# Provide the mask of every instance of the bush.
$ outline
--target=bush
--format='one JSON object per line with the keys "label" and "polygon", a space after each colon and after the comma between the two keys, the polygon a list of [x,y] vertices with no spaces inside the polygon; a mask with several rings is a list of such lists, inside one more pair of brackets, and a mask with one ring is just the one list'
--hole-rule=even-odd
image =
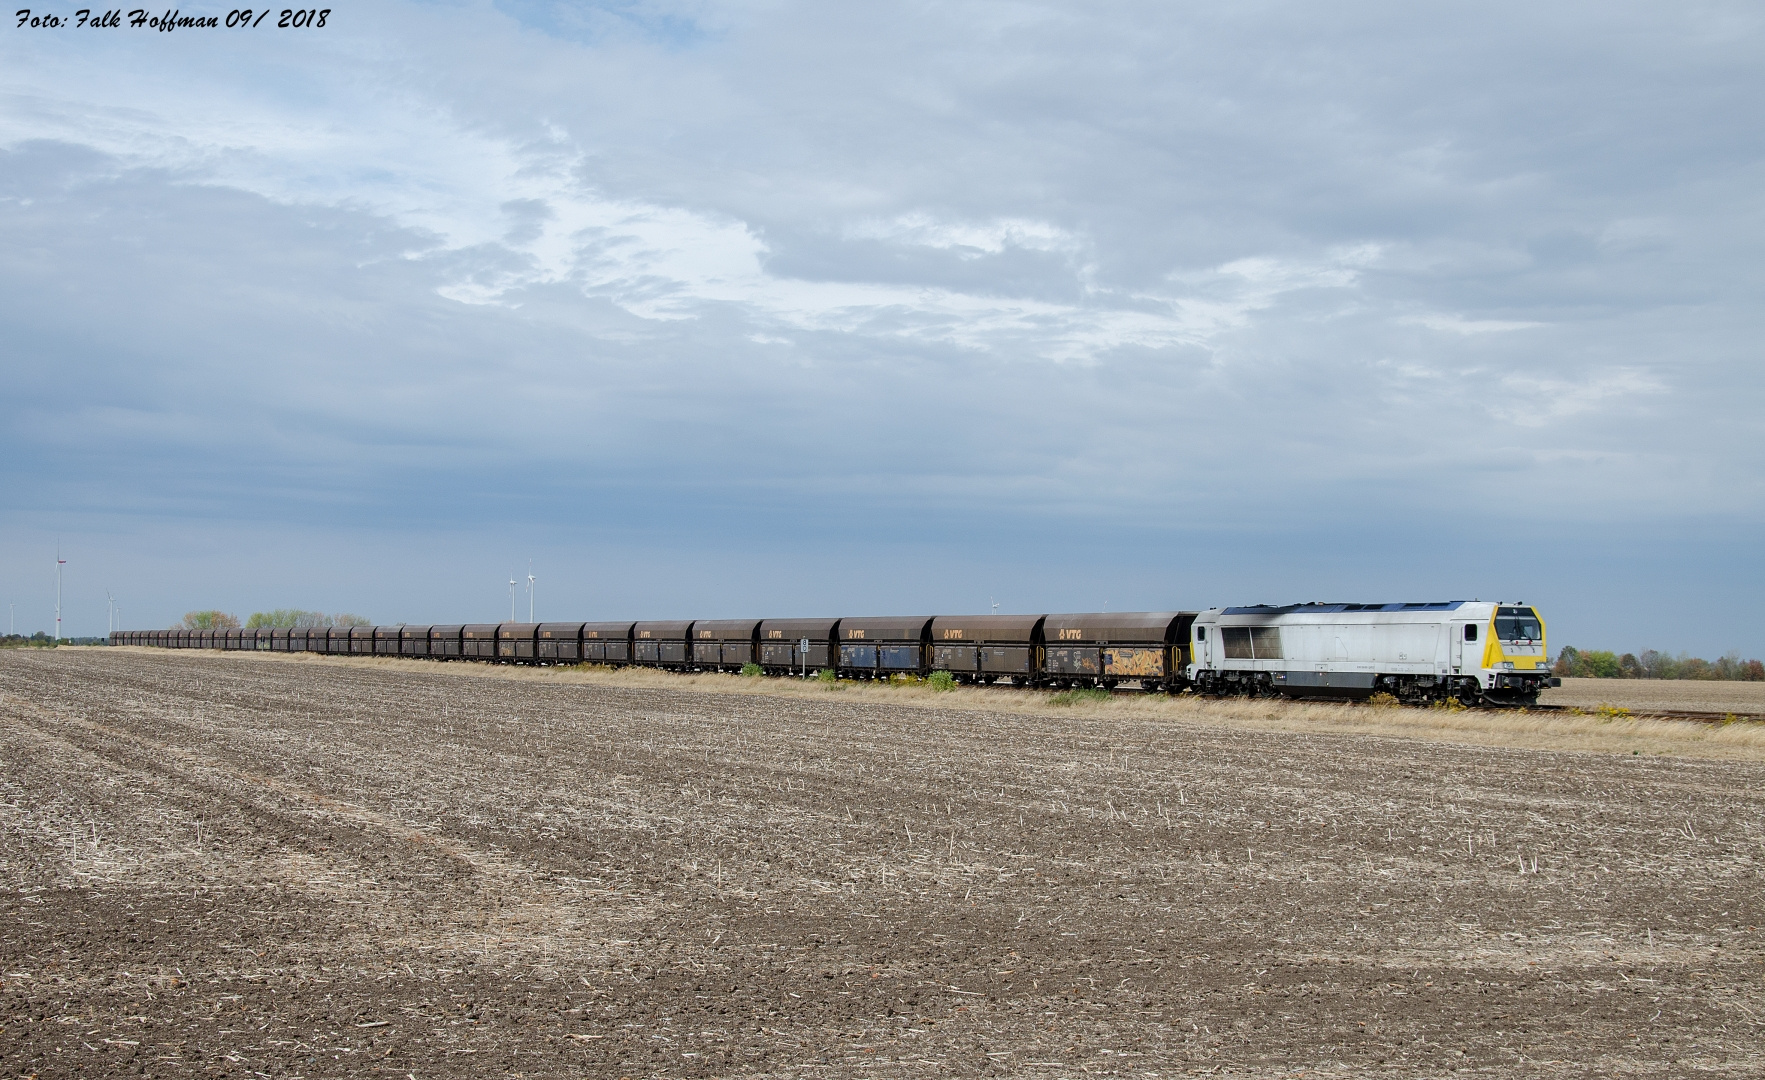
{"label": "bush", "polygon": [[750,662],[744,664],[740,670],[740,674],[745,677],[756,677],[763,676],[764,670],[760,665]]}
{"label": "bush", "polygon": [[1401,703],[1397,697],[1390,693],[1382,691],[1373,694],[1364,702],[1367,706],[1375,708],[1394,708],[1399,707]]}
{"label": "bush", "polygon": [[952,672],[939,670],[932,673],[928,680],[928,684],[933,690],[941,692],[955,690],[957,683]]}
{"label": "bush", "polygon": [[819,669],[816,673],[815,678],[825,684],[831,685],[835,683],[837,679],[837,672],[833,669]]}

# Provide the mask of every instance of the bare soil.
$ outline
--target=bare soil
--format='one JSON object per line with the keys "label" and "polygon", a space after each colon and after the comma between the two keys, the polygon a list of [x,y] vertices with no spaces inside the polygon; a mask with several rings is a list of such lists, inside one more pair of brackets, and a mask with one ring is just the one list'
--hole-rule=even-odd
{"label": "bare soil", "polygon": [[[1431,734],[1292,730],[1291,716],[1350,717],[1348,712],[1185,713],[1134,708],[1038,711],[980,695],[888,699],[885,693],[723,692],[714,684],[483,677],[461,665],[266,662],[251,656],[100,649],[0,653],[0,1076],[591,1076],[1294,1075],[1498,1073],[1525,1076],[1761,1074],[1764,768],[1750,742],[1723,743],[1732,760],[1644,752],[1475,745],[1440,727]],[[1631,738],[1617,727],[1576,729],[1583,740]]]}

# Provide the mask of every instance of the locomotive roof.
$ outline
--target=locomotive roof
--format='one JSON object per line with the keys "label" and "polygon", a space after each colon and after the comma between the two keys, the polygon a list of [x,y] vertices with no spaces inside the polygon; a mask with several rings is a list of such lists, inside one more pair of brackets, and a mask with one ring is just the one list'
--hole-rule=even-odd
{"label": "locomotive roof", "polygon": [[1295,613],[1317,614],[1347,612],[1449,611],[1458,609],[1468,602],[1462,601],[1436,602],[1367,604],[1351,603],[1308,603],[1279,606],[1265,605],[1226,608],[1220,613],[1226,615],[1273,615]]}

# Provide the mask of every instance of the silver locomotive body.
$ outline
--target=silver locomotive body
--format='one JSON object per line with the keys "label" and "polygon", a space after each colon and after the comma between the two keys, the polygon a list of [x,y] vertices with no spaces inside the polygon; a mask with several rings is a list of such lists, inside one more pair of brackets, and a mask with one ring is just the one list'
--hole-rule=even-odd
{"label": "silver locomotive body", "polygon": [[1310,604],[1209,609],[1198,616],[1192,627],[1190,681],[1196,692],[1218,695],[1282,696],[1300,698],[1364,698],[1383,691],[1408,704],[1456,699],[1466,704],[1535,704],[1540,689],[1557,683],[1548,674],[1543,623],[1533,608],[1515,604],[1454,601],[1398,604]]}

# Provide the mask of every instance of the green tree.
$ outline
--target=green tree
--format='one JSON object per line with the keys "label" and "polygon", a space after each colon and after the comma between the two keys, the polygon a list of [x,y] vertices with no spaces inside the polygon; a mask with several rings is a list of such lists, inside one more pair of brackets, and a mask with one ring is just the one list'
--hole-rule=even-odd
{"label": "green tree", "polygon": [[187,612],[183,617],[182,628],[203,630],[236,629],[241,625],[235,616],[216,610]]}
{"label": "green tree", "polygon": [[1622,670],[1619,658],[1614,652],[1595,650],[1580,650],[1565,645],[1552,669],[1553,673],[1565,677],[1596,678],[1615,678],[1620,676]]}

